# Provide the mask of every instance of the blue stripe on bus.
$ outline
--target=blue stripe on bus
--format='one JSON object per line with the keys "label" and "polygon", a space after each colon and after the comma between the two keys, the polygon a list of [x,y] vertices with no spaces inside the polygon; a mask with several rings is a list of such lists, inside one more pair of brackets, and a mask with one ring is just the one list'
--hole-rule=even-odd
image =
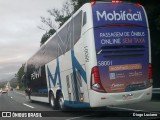
{"label": "blue stripe on bus", "polygon": [[49,84],[49,88],[51,88],[50,77],[52,77],[53,78],[49,69],[47,65],[48,78]]}
{"label": "blue stripe on bus", "polygon": [[74,82],[76,97],[76,101],[79,101],[79,96],[77,83],[76,74],[76,69],[80,71],[80,74],[84,80],[85,83],[87,83],[86,77],[86,73],[76,58],[74,54],[74,49],[71,49],[71,56],[72,62],[73,74]]}
{"label": "blue stripe on bus", "polygon": [[[74,54],[74,49],[71,49],[71,53],[72,63],[73,72],[74,82],[76,97],[76,100],[79,100],[78,90],[77,85],[77,81],[75,73],[76,73],[76,69],[80,71],[80,75],[81,75],[85,83],[87,83],[86,74],[85,70],[84,70],[76,58]],[[54,76],[55,74],[54,79],[50,71],[48,66],[47,65],[48,77],[49,83],[49,87],[51,87],[50,80],[50,78],[54,86],[56,85],[57,77],[57,75],[59,79],[59,83],[61,90],[62,88],[61,81],[60,70],[59,65],[59,61],[57,57],[57,63],[56,70]]]}
{"label": "blue stripe on bus", "polygon": [[57,77],[58,75],[59,80],[58,78],[60,87],[62,90],[61,79],[59,65],[59,60],[57,58],[57,63],[56,70],[54,76],[55,74],[54,79],[48,67],[47,65],[48,77],[49,83],[49,87],[51,87],[50,82],[50,78],[54,86],[56,85]]}
{"label": "blue stripe on bus", "polygon": [[[72,67],[75,71],[75,67],[76,68],[81,71],[80,74],[84,80],[85,83],[87,83],[86,74],[85,70],[84,70],[76,58],[74,54],[74,49],[71,50],[72,63]],[[74,70],[73,72],[75,72]]]}
{"label": "blue stripe on bus", "polygon": [[65,100],[64,103],[64,105],[69,107],[76,108],[83,108],[90,107],[90,104],[85,102],[81,102],[69,101]]}

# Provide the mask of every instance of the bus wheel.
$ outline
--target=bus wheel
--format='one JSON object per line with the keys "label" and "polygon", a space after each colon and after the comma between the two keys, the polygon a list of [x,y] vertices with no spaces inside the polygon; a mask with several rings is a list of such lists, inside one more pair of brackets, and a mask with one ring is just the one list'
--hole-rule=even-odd
{"label": "bus wheel", "polygon": [[58,102],[60,110],[62,111],[66,111],[67,110],[65,106],[64,105],[64,98],[62,93],[60,93],[58,98]]}
{"label": "bus wheel", "polygon": [[57,107],[56,99],[54,97],[53,93],[50,93],[49,98],[49,100],[50,106],[54,109],[58,108]]}

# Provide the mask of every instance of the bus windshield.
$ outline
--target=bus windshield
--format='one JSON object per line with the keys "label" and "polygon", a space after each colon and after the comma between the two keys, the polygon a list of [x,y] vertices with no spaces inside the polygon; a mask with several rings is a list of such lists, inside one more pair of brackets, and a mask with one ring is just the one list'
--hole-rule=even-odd
{"label": "bus windshield", "polygon": [[117,3],[119,4],[111,3],[97,3],[92,6],[93,16],[94,35],[96,52],[97,58],[97,64],[99,68],[100,75],[102,84],[105,90],[110,93],[117,92],[125,92],[139,90],[147,88],[152,85],[148,82],[148,76],[149,54],[149,47],[148,27],[146,17],[144,10],[141,6],[137,6],[136,4],[126,3]]}

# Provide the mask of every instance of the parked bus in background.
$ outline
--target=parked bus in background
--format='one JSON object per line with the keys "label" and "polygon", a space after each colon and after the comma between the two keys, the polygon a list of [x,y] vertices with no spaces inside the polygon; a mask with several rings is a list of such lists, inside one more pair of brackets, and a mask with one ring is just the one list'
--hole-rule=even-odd
{"label": "parked bus in background", "polygon": [[139,102],[142,101],[150,100],[152,95],[152,72],[150,40],[150,36],[147,18],[145,10],[141,5],[137,4],[122,2],[102,2],[94,1],[91,3],[86,3],[74,14],[70,18],[54,35],[50,37],[48,41],[44,44],[41,47],[27,62],[25,68],[25,80],[27,97],[31,100],[49,103],[54,108],[59,107],[62,111],[67,107],[81,108],[92,107],[99,107],[111,105],[119,105]]}

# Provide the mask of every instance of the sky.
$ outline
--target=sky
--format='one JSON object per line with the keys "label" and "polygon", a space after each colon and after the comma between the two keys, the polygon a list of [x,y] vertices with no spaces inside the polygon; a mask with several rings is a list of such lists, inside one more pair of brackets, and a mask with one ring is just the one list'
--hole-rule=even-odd
{"label": "sky", "polygon": [[54,8],[61,8],[63,4],[66,0],[0,0],[0,82],[3,81],[7,81],[13,78],[15,74],[24,63],[39,49],[40,45],[40,41],[42,36],[45,32],[37,27],[43,25],[40,18],[41,16],[48,17],[50,16],[47,10]]}

